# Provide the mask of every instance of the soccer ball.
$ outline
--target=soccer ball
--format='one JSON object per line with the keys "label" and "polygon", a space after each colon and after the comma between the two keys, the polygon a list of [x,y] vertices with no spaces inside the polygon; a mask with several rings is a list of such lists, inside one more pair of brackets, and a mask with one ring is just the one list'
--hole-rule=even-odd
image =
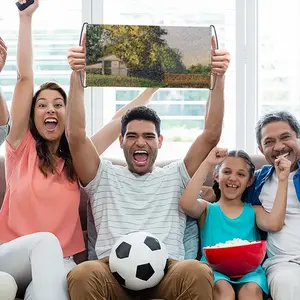
{"label": "soccer ball", "polygon": [[120,284],[121,285],[128,289],[136,291],[153,287],[157,285],[166,273],[167,267],[168,253],[164,244],[153,235],[146,232],[134,232],[123,236],[117,240],[111,251],[109,259],[109,266],[112,273]]}

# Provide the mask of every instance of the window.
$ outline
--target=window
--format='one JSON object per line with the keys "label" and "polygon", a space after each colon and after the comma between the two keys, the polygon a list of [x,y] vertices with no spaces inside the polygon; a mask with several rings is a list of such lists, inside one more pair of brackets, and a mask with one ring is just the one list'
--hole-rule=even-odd
{"label": "window", "polygon": [[[226,75],[225,94],[225,115],[220,145],[232,148],[238,148],[253,153],[257,152],[254,127],[259,117],[266,112],[275,109],[287,109],[299,118],[300,114],[300,43],[296,36],[300,21],[297,14],[300,9],[300,2],[296,0],[278,0],[270,1],[224,0],[187,0],[183,1],[161,0],[144,1],[138,0],[40,0],[40,7],[34,18],[34,57],[35,83],[38,85],[48,80],[54,80],[61,84],[68,92],[70,72],[66,58],[67,49],[78,43],[82,22],[118,24],[201,26],[216,25],[220,48],[227,48],[231,54],[231,63]],[[157,110],[162,120],[162,132],[165,138],[163,146],[159,153],[158,159],[183,157],[192,142],[203,128],[206,101],[208,97],[208,90],[194,89],[161,89],[154,95],[150,107]],[[115,112],[138,94],[142,89],[130,88],[86,88],[85,93],[87,131],[89,135],[93,134],[109,121]],[[0,77],[0,82],[9,105],[11,100],[16,78],[16,50],[18,21],[17,10],[13,1],[5,1],[0,10],[0,34],[8,45],[8,56],[7,63]],[[109,157],[124,157],[117,141],[104,154]],[[111,66],[108,61],[105,65],[105,72],[110,72]]]}
{"label": "window", "polygon": [[[226,6],[223,0],[205,1],[197,1],[187,0],[184,5],[179,1],[163,0],[165,1],[154,0],[149,2],[133,0],[120,1],[116,0],[103,0],[103,24],[126,24],[151,25],[204,26],[215,25],[219,41],[219,48],[235,49],[235,1],[226,1]],[[158,160],[183,157],[194,140],[200,134],[204,127],[205,106],[209,94],[209,90],[199,89],[160,89],[153,97],[149,106],[157,111],[162,120],[162,132],[164,138],[163,146],[159,153]],[[233,58],[226,79],[226,113],[221,144],[231,147],[235,147],[234,129],[236,120],[232,116],[235,112],[235,64]],[[117,109],[122,107],[140,93],[142,89],[118,88],[103,88],[103,111],[105,115],[102,120],[104,123],[110,119]],[[117,142],[106,151],[105,156],[122,157],[122,152]],[[96,125],[98,130],[103,125],[100,119]],[[95,22],[102,22],[101,20]]]}
{"label": "window", "polygon": [[[34,62],[34,72],[36,88],[43,83],[47,81],[57,81],[68,93],[69,85],[70,69],[66,58],[67,52],[70,47],[78,44],[81,25],[82,15],[81,0],[41,0],[40,5],[33,18],[33,40]],[[18,10],[13,1],[6,1],[1,7],[0,15],[1,29],[0,33],[8,48],[8,55],[6,64],[0,76],[0,84],[2,88],[9,107],[10,107],[17,76],[16,66],[17,39],[19,22],[18,17]],[[2,154],[5,147],[1,147]]]}
{"label": "window", "polygon": [[[34,61],[35,83],[37,87],[46,81],[56,81],[68,91],[70,70],[66,57],[68,49],[73,46],[78,44],[82,17],[81,0],[41,0],[40,5],[33,18],[33,41]],[[18,26],[18,10],[13,1],[6,1],[6,5],[2,5],[0,13],[1,27],[1,35],[8,47],[8,56],[6,65],[1,75],[0,82],[3,88],[5,96],[9,105],[12,98],[12,95],[16,80],[16,59]]]}
{"label": "window", "polygon": [[291,112],[299,119],[300,105],[300,90],[299,86],[300,76],[300,59],[298,54],[300,49],[300,44],[297,38],[297,29],[299,26],[298,12],[300,7],[299,1],[295,0],[279,1],[281,0],[269,1],[265,0],[259,1],[257,0],[251,1],[244,0],[236,2],[237,8],[236,21],[237,19],[236,42],[237,82],[236,91],[237,99],[240,99],[236,103],[236,144],[238,148],[243,149],[250,153],[259,153],[255,137],[255,125],[259,118],[265,113],[276,110],[287,110]]}
{"label": "window", "polygon": [[271,7],[269,1],[264,0],[259,2],[258,13],[259,42],[258,49],[259,58],[258,67],[258,82],[259,86],[258,111],[259,116],[275,109],[282,110],[287,110],[293,113],[300,121],[300,55],[300,43],[298,37],[298,29],[300,25],[299,13],[300,9],[300,3],[298,0],[278,1],[272,1]]}

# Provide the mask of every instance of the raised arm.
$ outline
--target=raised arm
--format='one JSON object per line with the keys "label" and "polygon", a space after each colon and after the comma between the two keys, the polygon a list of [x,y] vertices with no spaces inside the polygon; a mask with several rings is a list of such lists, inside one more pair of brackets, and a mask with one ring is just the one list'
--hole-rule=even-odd
{"label": "raised arm", "polygon": [[181,207],[187,215],[197,219],[201,217],[201,216],[205,211],[207,207],[207,202],[202,200],[198,200],[199,194],[203,187],[203,183],[204,183],[209,172],[219,163],[224,160],[227,154],[227,150],[223,149],[214,148],[209,154],[206,159],[202,162],[193,176],[187,186],[181,197],[180,202]]}
{"label": "raised arm", "polygon": [[270,213],[266,212],[262,206],[254,206],[255,211],[256,215],[256,222],[258,227],[262,230],[268,232],[276,232],[282,229],[284,223],[286,212],[287,199],[288,181],[288,177],[290,172],[291,162],[286,158],[282,156],[274,161],[274,164],[278,180],[277,190],[275,200],[272,209]]}
{"label": "raised arm", "polygon": [[[8,122],[9,115],[7,105],[0,87],[0,126],[6,125]],[[7,48],[2,38],[0,36],[0,74],[5,64],[7,55]],[[5,139],[0,139],[3,140]]]}
{"label": "raised arm", "polygon": [[30,112],[32,101],[34,84],[33,79],[33,72],[32,65],[33,61],[32,48],[32,16],[39,4],[39,0],[35,0],[34,3],[24,10],[19,13],[19,30],[17,52],[17,81],[12,102],[11,111],[11,129],[9,134],[7,140],[13,148],[17,148],[28,130]]}
{"label": "raised arm", "polygon": [[156,89],[148,89],[135,99],[123,108],[119,110],[112,120],[99,131],[90,140],[86,135],[85,127],[86,128],[84,104],[84,93],[80,82],[79,71],[85,68],[85,49],[84,46],[71,48],[68,54],[69,63],[73,71],[71,78],[71,82],[68,102],[67,103],[67,111],[66,132],[69,143],[75,169],[79,178],[84,185],[88,184],[96,175],[100,162],[99,156],[117,139],[120,133],[121,122],[121,118],[126,111],[133,107],[147,104]]}
{"label": "raised arm", "polygon": [[147,105],[150,101],[153,95],[159,88],[146,88],[143,92],[130,102],[122,108],[113,116],[112,120],[97,132],[91,139],[95,146],[100,156],[117,138],[120,134],[121,130],[121,119],[124,114],[130,109],[135,107]]}
{"label": "raised arm", "polygon": [[[87,137],[86,132],[85,110],[84,105],[84,95],[83,88],[80,81],[80,76],[79,72],[73,71],[71,75],[69,95],[67,103],[66,114],[66,136],[68,140],[71,154],[72,155],[73,163],[76,173],[83,185],[87,185],[96,176],[100,161],[97,151],[91,140]],[[78,61],[81,58],[77,58]],[[69,60],[70,62],[70,55]]]}
{"label": "raised arm", "polygon": [[221,135],[224,110],[224,75],[228,67],[230,59],[230,56],[228,52],[224,50],[217,50],[215,38],[212,38],[212,72],[216,77],[216,81],[215,88],[210,92],[209,99],[207,104],[204,129],[201,135],[199,135],[190,148],[184,160],[188,172],[191,178],[202,162],[208,154],[218,143]]}

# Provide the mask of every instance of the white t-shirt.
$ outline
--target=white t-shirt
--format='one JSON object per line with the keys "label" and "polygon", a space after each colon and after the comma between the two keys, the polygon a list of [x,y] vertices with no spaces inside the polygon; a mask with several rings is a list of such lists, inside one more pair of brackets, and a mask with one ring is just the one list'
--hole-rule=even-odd
{"label": "white t-shirt", "polygon": [[177,259],[184,259],[184,253],[183,237],[186,223],[186,216],[180,207],[179,202],[181,196],[190,178],[183,161],[177,161],[168,165],[163,168],[157,167],[150,173],[141,176],[133,173],[126,167],[114,165],[109,161],[102,159],[99,169],[95,178],[84,188],[90,199],[92,212],[94,219],[97,235],[95,247],[97,257],[101,258],[109,255],[112,247],[118,238],[123,235],[135,231],[145,231],[156,235],[166,246],[169,253],[169,257]]}
{"label": "white t-shirt", "polygon": [[[267,244],[267,250],[268,258],[263,267],[267,267],[276,263],[291,261],[296,261],[300,263],[300,202],[298,201],[293,181],[293,177],[296,171],[290,173],[288,182],[287,205],[285,223],[281,231],[268,233]],[[271,211],[276,196],[278,180],[275,170],[272,175],[263,186],[259,199],[267,212]]]}

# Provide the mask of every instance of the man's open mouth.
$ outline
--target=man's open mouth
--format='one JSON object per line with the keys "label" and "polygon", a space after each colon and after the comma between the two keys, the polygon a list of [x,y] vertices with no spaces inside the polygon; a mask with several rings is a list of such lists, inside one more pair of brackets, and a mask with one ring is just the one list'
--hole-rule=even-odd
{"label": "man's open mouth", "polygon": [[145,165],[147,163],[148,157],[148,152],[145,150],[135,150],[133,154],[133,158],[136,164],[139,165]]}

